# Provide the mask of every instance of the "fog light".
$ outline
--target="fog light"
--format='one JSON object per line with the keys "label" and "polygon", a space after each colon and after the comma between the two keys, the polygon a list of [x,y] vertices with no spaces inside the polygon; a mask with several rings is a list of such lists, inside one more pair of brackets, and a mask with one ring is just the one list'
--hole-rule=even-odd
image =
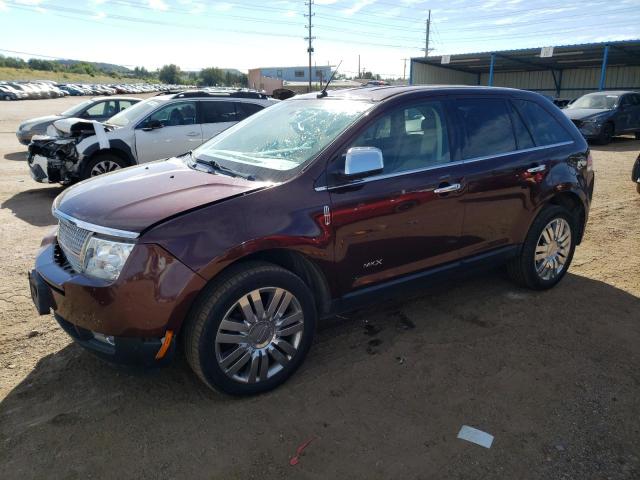
{"label": "fog light", "polygon": [[94,337],[96,340],[101,342],[106,343],[112,346],[115,346],[115,340],[114,336],[107,336],[103,334],[95,332],[92,332]]}

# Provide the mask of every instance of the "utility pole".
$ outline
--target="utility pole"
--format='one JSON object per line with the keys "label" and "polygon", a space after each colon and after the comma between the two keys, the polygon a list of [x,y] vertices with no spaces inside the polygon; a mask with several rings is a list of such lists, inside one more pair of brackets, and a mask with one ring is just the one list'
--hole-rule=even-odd
{"label": "utility pole", "polygon": [[312,40],[316,38],[312,36],[312,18],[314,15],[312,11],[313,0],[308,0],[308,3],[304,4],[308,6],[308,14],[305,14],[305,17],[308,17],[308,26],[306,27],[308,30],[308,36],[304,38],[308,41],[308,49],[307,47],[308,55],[309,67],[308,73],[309,77],[308,84],[308,91],[311,92],[312,90],[312,54],[314,50],[312,46]]}
{"label": "utility pole", "polygon": [[403,72],[403,80],[406,80],[406,64],[407,60],[410,60],[407,58],[403,58],[404,63]]}
{"label": "utility pole", "polygon": [[426,37],[425,52],[425,56],[426,58],[429,54],[429,47],[430,33],[431,15],[431,11],[429,8],[428,14],[428,18],[426,21]]}
{"label": "utility pole", "polygon": [[360,53],[358,56],[358,77],[356,78],[361,78],[361,70],[360,66],[361,68],[360,61]]}

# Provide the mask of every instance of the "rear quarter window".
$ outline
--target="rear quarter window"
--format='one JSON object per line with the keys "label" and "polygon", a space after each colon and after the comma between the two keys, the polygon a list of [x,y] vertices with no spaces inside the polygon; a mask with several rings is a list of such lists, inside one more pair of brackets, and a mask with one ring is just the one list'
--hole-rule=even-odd
{"label": "rear quarter window", "polygon": [[560,123],[548,112],[543,107],[532,101],[517,99],[512,101],[515,108],[531,134],[537,146],[545,146],[572,140],[571,136]]}
{"label": "rear quarter window", "polygon": [[454,106],[458,120],[461,122],[464,131],[462,155],[464,159],[468,159],[488,156],[515,151],[516,144],[508,108],[506,101],[501,98],[460,98],[455,100]]}

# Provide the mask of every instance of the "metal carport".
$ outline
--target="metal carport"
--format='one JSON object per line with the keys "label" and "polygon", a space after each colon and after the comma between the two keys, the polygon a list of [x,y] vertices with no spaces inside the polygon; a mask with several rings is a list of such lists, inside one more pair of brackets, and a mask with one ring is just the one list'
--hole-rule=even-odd
{"label": "metal carport", "polygon": [[536,48],[425,57],[416,57],[411,59],[410,84],[456,84],[502,86],[526,89],[557,97],[574,98],[590,91],[611,89],[624,90],[640,90],[640,40],[630,40],[574,45],[554,46],[550,56],[543,56],[550,53],[548,47],[543,54],[543,48]]}

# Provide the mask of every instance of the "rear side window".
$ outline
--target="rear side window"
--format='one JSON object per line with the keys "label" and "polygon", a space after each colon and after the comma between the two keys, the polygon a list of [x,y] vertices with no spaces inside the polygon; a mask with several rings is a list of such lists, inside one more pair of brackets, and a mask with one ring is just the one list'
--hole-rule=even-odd
{"label": "rear side window", "polygon": [[462,155],[464,159],[488,156],[515,151],[516,145],[514,134],[506,102],[499,98],[470,98],[466,99],[456,99],[455,108],[464,130],[464,141]]}
{"label": "rear side window", "polygon": [[256,113],[264,108],[263,106],[251,103],[237,102],[235,103],[238,117],[238,120],[241,120],[250,116]]}
{"label": "rear side window", "polygon": [[559,122],[549,113],[543,108],[535,102],[524,100],[513,100],[513,103],[532,136],[537,146],[543,146],[572,140],[569,134]]}
{"label": "rear side window", "polygon": [[211,123],[234,122],[238,120],[238,116],[235,107],[235,103],[230,101],[206,101],[201,102],[202,110],[202,123]]}

